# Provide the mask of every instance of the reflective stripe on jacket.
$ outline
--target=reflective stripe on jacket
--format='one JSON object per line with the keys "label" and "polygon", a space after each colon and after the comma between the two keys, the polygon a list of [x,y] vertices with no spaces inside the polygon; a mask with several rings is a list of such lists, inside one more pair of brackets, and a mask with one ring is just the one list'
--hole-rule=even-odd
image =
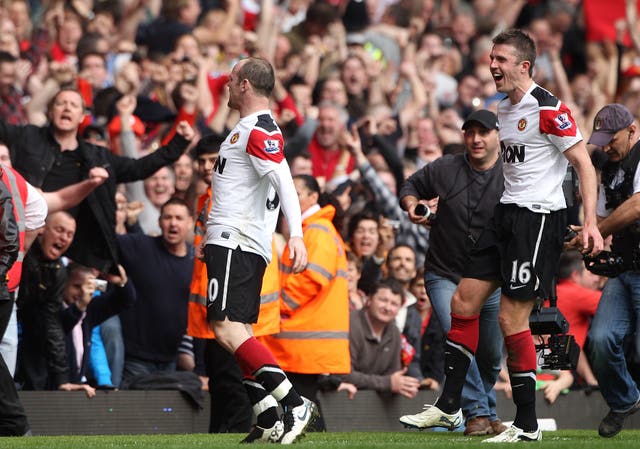
{"label": "reflective stripe on jacket", "polygon": [[347,264],[344,243],[331,222],[336,210],[330,205],[323,208],[303,221],[303,238],[308,254],[308,266],[302,273],[292,275],[288,249],[286,247],[281,259],[280,332],[264,339],[284,371],[309,374],[332,373],[350,373],[349,339],[348,341],[349,321],[348,288],[346,276]]}
{"label": "reflective stripe on jacket", "polygon": [[17,259],[8,272],[7,277],[7,286],[9,291],[12,292],[16,290],[20,282],[25,253],[24,249],[25,239],[25,205],[27,204],[28,194],[27,184],[24,178],[15,170],[6,166],[2,166],[2,180],[11,193],[15,219],[18,226],[19,236],[19,251]]}

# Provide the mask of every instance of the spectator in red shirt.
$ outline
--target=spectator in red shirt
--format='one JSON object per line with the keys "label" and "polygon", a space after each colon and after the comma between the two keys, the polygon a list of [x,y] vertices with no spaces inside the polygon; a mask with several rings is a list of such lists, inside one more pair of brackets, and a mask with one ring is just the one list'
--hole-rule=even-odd
{"label": "spectator in red shirt", "polygon": [[584,348],[591,321],[595,313],[602,293],[598,289],[601,278],[585,269],[585,265],[579,252],[571,250],[561,254],[557,290],[557,305],[569,324],[569,334],[574,335],[575,339],[581,350],[576,372],[587,386],[596,386],[597,382],[584,352]]}
{"label": "spectator in red shirt", "polygon": [[[323,102],[319,104],[318,121],[318,126],[313,136],[308,148],[312,160],[313,170],[313,175],[323,185],[331,181],[333,177],[339,174],[344,175],[349,173],[353,170],[354,164],[353,158],[348,155],[348,149],[342,143],[344,135],[347,131],[346,126],[348,118],[346,110],[340,106],[336,104],[328,102]],[[343,151],[347,152],[348,160],[348,164],[342,166],[340,162]]]}

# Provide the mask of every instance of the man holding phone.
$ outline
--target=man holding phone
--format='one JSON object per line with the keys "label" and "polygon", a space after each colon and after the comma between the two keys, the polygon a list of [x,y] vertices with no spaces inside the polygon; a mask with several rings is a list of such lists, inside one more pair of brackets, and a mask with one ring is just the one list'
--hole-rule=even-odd
{"label": "man holding phone", "polygon": [[[442,324],[445,333],[451,329],[451,298],[462,276],[464,264],[475,241],[493,215],[493,209],[498,202],[503,190],[502,164],[499,155],[498,121],[496,115],[487,110],[480,110],[472,113],[463,124],[464,142],[468,150],[463,154],[444,156],[427,165],[407,179],[400,192],[401,202],[406,211],[413,207],[416,221],[431,225],[430,243],[425,262],[425,286],[435,314]],[[480,340],[479,349],[466,377],[462,394],[462,407],[466,422],[465,435],[475,436],[500,433],[505,429],[496,414],[496,401],[494,387],[500,368],[502,339],[497,319],[500,305],[500,289],[496,289],[486,302],[480,313]],[[399,419],[406,427],[424,428],[421,414],[404,416]],[[439,198],[437,220],[426,202],[435,198]]]}

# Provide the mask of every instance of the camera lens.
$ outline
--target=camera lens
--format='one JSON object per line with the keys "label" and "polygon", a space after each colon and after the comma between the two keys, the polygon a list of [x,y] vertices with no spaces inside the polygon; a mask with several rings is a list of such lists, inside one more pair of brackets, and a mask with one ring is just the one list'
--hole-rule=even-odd
{"label": "camera lens", "polygon": [[429,210],[427,206],[421,203],[415,207],[414,213],[417,215],[426,216],[430,215]]}

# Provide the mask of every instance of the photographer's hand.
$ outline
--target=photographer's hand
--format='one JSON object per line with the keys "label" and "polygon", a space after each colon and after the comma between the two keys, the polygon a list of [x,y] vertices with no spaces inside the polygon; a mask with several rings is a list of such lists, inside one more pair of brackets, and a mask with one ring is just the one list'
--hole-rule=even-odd
{"label": "photographer's hand", "polygon": [[565,232],[563,250],[567,250],[574,249],[579,250],[581,246],[581,239],[580,235],[582,228],[581,226],[569,225]]}

